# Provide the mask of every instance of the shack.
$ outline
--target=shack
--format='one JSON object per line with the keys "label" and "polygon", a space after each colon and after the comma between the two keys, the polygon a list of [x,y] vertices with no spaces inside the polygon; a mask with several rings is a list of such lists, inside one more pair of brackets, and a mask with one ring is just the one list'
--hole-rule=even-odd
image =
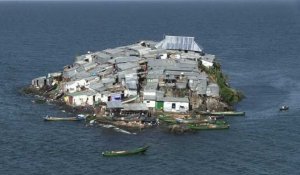
{"label": "shack", "polygon": [[64,98],[65,103],[71,106],[91,106],[101,101],[101,97],[100,94],[95,91],[89,90],[85,90],[87,91],[81,91],[73,93],[67,93],[65,97]]}
{"label": "shack", "polygon": [[163,110],[166,112],[180,112],[180,113],[184,112],[188,112],[189,110],[189,99],[186,97],[181,98],[171,97],[165,97],[164,99],[164,103]]}
{"label": "shack", "polygon": [[46,76],[41,76],[43,77],[39,77],[32,80],[32,86],[36,87],[37,88],[41,88],[45,86],[46,84],[47,86],[47,80]]}
{"label": "shack", "polygon": [[142,103],[131,103],[127,104],[123,104],[122,114],[140,114],[141,116],[146,115],[147,115],[149,110],[146,104]]}

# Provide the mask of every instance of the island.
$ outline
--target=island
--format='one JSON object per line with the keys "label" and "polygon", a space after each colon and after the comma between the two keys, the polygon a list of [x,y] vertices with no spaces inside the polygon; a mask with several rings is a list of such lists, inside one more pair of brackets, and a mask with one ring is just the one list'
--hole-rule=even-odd
{"label": "island", "polygon": [[220,63],[217,62],[215,55],[205,53],[200,45],[196,43],[194,37],[178,36],[167,36],[160,42],[145,40],[129,45],[93,52],[89,51],[85,54],[76,57],[73,63],[64,67],[62,71],[52,73],[33,79],[30,86],[24,89],[24,92],[40,96],[35,102],[49,101],[75,113],[85,113],[90,121],[102,124],[112,124],[118,126],[143,128],[156,125],[161,121],[167,123],[171,129],[177,128],[194,129],[225,129],[229,127],[228,123],[218,119],[223,116],[210,115],[214,112],[233,111],[233,106],[243,98],[243,94],[229,86],[227,76],[223,74]]}

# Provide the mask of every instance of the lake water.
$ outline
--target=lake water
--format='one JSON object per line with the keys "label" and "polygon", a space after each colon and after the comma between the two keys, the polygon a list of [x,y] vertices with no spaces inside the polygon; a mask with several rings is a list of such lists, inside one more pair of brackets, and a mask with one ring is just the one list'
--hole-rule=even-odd
{"label": "lake water", "polygon": [[[234,174],[300,174],[299,164],[300,160],[300,115],[300,68],[300,17],[300,3],[295,1],[288,2],[257,3],[219,2],[171,2],[167,3],[153,2],[141,3],[123,2],[117,3],[101,2],[0,2],[0,147],[0,174],[123,174]],[[136,135],[130,135],[99,127],[87,127],[82,123],[43,122],[42,117],[48,114],[62,115],[61,109],[53,105],[31,103],[34,98],[19,94],[19,89],[29,84],[33,78],[62,69],[64,65],[72,63],[75,56],[91,51],[95,51],[133,43],[142,39],[161,40],[166,34],[193,36],[206,52],[216,54],[224,71],[230,78],[230,84],[244,92],[247,98],[236,106],[237,110],[246,112],[246,117],[229,118],[231,129],[222,131],[207,131],[175,135],[158,128],[144,130]],[[147,143],[151,146],[146,155],[116,158],[106,158],[101,156],[101,151],[122,148],[133,148]],[[290,106],[290,111],[279,113],[277,108],[284,104]]]}

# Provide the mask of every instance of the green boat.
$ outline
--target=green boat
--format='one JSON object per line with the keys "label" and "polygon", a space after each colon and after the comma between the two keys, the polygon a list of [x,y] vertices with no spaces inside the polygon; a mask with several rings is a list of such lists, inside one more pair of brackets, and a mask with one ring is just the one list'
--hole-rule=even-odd
{"label": "green boat", "polygon": [[113,151],[108,151],[102,152],[102,155],[108,157],[124,156],[134,155],[137,154],[143,153],[150,147],[148,146],[142,146],[144,147],[140,147],[133,150],[129,150]]}
{"label": "green boat", "polygon": [[177,123],[176,120],[170,117],[163,115],[159,115],[158,119],[164,122],[171,124],[176,124]]}
{"label": "green boat", "polygon": [[245,112],[230,111],[224,111],[222,112],[211,112],[210,115],[223,116],[245,116]]}
{"label": "green boat", "polygon": [[229,124],[212,124],[206,123],[208,124],[200,124],[188,125],[188,129],[189,128],[193,130],[218,130],[225,129],[229,129]]}

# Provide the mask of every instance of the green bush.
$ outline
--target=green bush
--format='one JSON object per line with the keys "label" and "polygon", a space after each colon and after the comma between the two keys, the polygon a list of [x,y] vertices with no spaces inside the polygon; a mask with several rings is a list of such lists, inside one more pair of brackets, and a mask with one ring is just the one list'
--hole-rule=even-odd
{"label": "green bush", "polygon": [[201,64],[198,65],[200,69],[206,72],[210,77],[213,81],[217,83],[220,89],[220,93],[221,99],[225,102],[229,104],[234,104],[240,101],[244,98],[244,96],[241,92],[229,87],[227,81],[228,81],[228,77],[222,73],[221,69],[221,65],[219,63],[215,62],[212,68],[207,68]]}

